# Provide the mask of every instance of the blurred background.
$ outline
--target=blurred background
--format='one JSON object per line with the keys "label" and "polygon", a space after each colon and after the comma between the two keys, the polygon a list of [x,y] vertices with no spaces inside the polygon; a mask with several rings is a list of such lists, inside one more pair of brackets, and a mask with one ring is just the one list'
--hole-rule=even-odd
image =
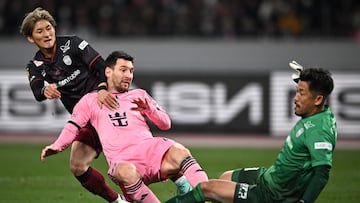
{"label": "blurred background", "polygon": [[13,36],[18,34],[18,28],[24,14],[38,6],[42,6],[53,14],[58,23],[58,34],[75,33],[82,36],[105,37],[154,37],[158,38],[165,37],[192,37],[201,38],[206,37],[227,39],[248,37],[255,38],[273,38],[273,39],[318,37],[336,39],[342,38],[359,40],[360,16],[360,2],[355,0],[292,0],[288,1],[282,0],[199,0],[195,1],[187,0],[82,0],[75,1],[67,0],[58,1],[50,0],[34,0],[2,0],[0,7],[1,12],[0,23],[0,31],[2,36]]}
{"label": "blurred background", "polygon": [[360,1],[352,0],[199,0],[79,0],[75,1],[67,0],[58,1],[54,0],[1,0],[0,5],[0,100],[0,133],[33,132],[58,132],[69,116],[58,101],[36,103],[28,86],[24,69],[38,48],[29,43],[19,32],[19,27],[25,14],[40,6],[49,11],[57,22],[56,30],[58,35],[77,35],[86,40],[105,57],[113,50],[124,50],[135,57],[136,72],[133,86],[146,89],[169,113],[173,121],[172,132],[187,133],[215,133],[278,136],[286,136],[298,118],[293,115],[292,98],[294,94],[295,84],[290,80],[291,71],[287,64],[294,59],[305,67],[318,66],[331,70],[335,80],[335,89],[329,101],[338,119],[339,133],[343,138],[360,138],[360,74],[359,66],[360,40]]}

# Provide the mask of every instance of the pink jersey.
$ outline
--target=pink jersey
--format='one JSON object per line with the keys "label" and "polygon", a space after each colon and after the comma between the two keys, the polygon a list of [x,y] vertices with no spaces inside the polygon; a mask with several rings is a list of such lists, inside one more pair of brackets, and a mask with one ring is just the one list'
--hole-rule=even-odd
{"label": "pink jersey", "polygon": [[[80,128],[86,125],[89,120],[98,133],[103,148],[104,154],[110,166],[115,162],[126,159],[127,161],[140,158],[139,156],[150,156],[146,150],[153,150],[159,152],[163,155],[166,151],[174,142],[170,139],[168,144],[164,144],[162,149],[154,148],[155,144],[147,149],[138,147],[156,142],[146,122],[145,116],[161,130],[168,130],[171,126],[171,122],[169,117],[165,111],[149,96],[145,90],[140,89],[136,89],[123,93],[113,93],[119,104],[118,110],[110,110],[104,106],[100,109],[97,98],[97,92],[86,94],[76,105],[69,121],[65,126],[59,137],[53,145],[63,150],[67,148],[71,144]],[[145,100],[146,99],[150,106],[150,110],[141,113],[130,108],[138,106],[131,101],[138,98]],[[134,153],[138,154],[139,157],[134,157]],[[161,161],[161,155],[156,162]],[[146,155],[139,155],[139,149],[141,153]],[[130,160],[128,156],[132,156]]]}

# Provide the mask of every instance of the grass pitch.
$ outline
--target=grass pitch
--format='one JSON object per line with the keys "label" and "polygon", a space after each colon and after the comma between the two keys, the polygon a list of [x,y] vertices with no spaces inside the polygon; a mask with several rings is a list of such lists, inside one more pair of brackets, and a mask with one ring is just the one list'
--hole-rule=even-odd
{"label": "grass pitch", "polygon": [[[48,158],[44,165],[40,160],[40,151],[44,145],[24,144],[0,144],[0,203],[68,203],[87,202],[96,203],[105,202],[103,199],[90,193],[80,186],[69,170],[69,149],[62,153]],[[226,148],[196,148],[192,147],[191,150],[193,155],[207,172],[210,178],[217,178],[223,171],[241,167],[268,166],[272,164],[277,155],[279,149]],[[336,150],[334,156],[334,162],[329,182],[318,199],[316,203],[360,203],[360,163],[359,158],[360,150]],[[175,195],[176,189],[172,182],[166,182],[162,183],[157,183],[150,186],[157,196],[163,201]],[[93,161],[93,166],[105,174],[107,170],[107,165],[103,155],[98,160]],[[119,191],[118,187],[113,184],[106,175],[107,182],[115,189]]]}

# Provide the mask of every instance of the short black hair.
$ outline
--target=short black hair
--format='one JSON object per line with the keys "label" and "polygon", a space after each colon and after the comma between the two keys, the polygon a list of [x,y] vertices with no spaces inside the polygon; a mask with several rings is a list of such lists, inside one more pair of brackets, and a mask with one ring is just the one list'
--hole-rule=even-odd
{"label": "short black hair", "polygon": [[320,94],[326,98],[330,95],[334,87],[334,84],[333,79],[330,72],[322,68],[306,68],[301,72],[299,80],[303,81],[308,82],[310,91],[319,93]]}
{"label": "short black hair", "polygon": [[134,62],[134,57],[133,57],[127,53],[123,51],[113,51],[113,52],[109,54],[110,55],[106,58],[105,62],[107,67],[113,68],[116,63],[117,59],[123,59],[129,61]]}

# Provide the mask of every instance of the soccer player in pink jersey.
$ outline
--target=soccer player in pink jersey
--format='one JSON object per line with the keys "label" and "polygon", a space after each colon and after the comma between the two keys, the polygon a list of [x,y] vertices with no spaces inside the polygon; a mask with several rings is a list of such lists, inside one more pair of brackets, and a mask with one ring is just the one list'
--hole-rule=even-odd
{"label": "soccer player in pink jersey", "polygon": [[75,106],[72,116],[65,126],[57,140],[52,144],[43,148],[40,159],[44,162],[46,157],[65,150],[72,142],[81,127],[90,121],[97,131],[103,148],[104,154],[109,165],[108,173],[112,180],[121,187],[128,201],[134,201],[148,203],[153,203],[160,202],[154,194],[148,187],[149,184],[162,181],[180,174],[184,175],[193,187],[200,183],[208,180],[207,174],[202,169],[188,149],[181,144],[167,138],[161,137],[153,137],[146,120],[149,120],[162,130],[168,130],[171,126],[171,120],[167,114],[145,90],[139,89],[128,90],[132,82],[134,73],[133,57],[122,51],[115,51],[108,56],[106,60],[107,67],[105,71],[108,85],[108,91],[114,95],[119,105],[117,109],[113,110],[105,108],[100,108],[97,104],[97,92],[89,93],[82,98]]}

